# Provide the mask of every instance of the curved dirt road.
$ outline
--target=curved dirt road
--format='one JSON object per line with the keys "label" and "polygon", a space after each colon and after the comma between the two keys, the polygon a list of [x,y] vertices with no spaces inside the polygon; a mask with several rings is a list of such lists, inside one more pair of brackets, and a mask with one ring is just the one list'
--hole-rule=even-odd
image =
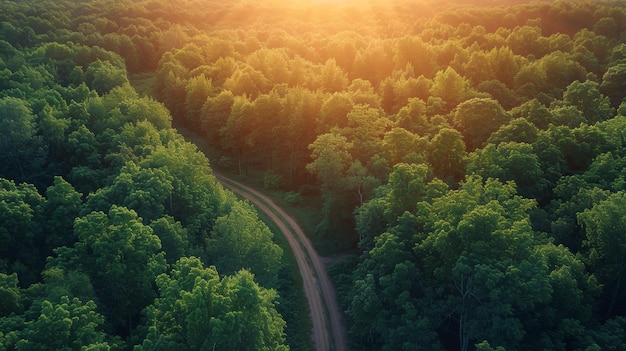
{"label": "curved dirt road", "polygon": [[312,245],[295,220],[286,213],[269,198],[253,189],[220,174],[214,172],[215,177],[228,189],[246,198],[269,216],[277,225],[287,240],[295,256],[303,282],[305,294],[308,301],[313,327],[313,337],[317,351],[326,351],[330,350],[341,351],[347,351],[346,334],[342,323],[337,300],[336,293],[325,269]]}

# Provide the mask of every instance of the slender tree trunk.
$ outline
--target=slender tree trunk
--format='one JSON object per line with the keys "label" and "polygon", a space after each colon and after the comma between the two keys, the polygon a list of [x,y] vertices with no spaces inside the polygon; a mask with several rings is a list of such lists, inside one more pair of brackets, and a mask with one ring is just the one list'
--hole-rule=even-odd
{"label": "slender tree trunk", "polygon": [[465,311],[462,311],[460,315],[459,322],[459,341],[460,351],[467,351],[469,343],[469,339],[466,332],[466,328],[465,321],[466,315]]}
{"label": "slender tree trunk", "polygon": [[467,315],[467,309],[466,307],[468,298],[470,297],[471,291],[471,278],[466,278],[462,276],[459,283],[457,283],[457,289],[459,292],[461,299],[461,304],[459,314],[459,343],[460,351],[467,351],[469,344],[469,338],[467,334],[467,327],[466,323]]}

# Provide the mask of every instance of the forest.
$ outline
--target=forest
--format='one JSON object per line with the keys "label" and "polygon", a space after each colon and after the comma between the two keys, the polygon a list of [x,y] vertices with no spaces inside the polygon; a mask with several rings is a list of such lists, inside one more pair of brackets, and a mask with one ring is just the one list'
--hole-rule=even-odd
{"label": "forest", "polygon": [[[312,222],[307,233],[322,252],[340,255],[328,267],[337,289],[353,350],[577,350],[624,350],[626,344],[626,5],[622,0],[265,0],[0,0],[0,350],[311,350],[312,344],[299,316],[305,314],[288,254],[253,206],[222,187],[213,175],[213,168],[255,182]],[[211,160],[180,132],[185,130],[209,144]]]}

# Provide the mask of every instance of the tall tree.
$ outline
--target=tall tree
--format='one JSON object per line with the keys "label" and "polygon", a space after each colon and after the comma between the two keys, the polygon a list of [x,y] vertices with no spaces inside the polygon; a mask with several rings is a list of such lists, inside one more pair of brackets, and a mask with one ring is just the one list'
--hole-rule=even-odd
{"label": "tall tree", "polygon": [[407,130],[400,127],[396,127],[385,133],[382,143],[382,154],[391,166],[400,163],[420,163],[424,161],[428,142],[426,138],[421,138]]}
{"label": "tall tree", "polygon": [[460,131],[464,138],[468,150],[471,151],[482,146],[492,133],[498,130],[501,126],[509,121],[510,117],[503,109],[497,101],[486,98],[474,98],[460,104],[457,108],[454,115],[454,120],[456,128]]}
{"label": "tall tree", "polygon": [[545,192],[547,183],[544,179],[538,158],[530,144],[509,142],[510,143],[502,143],[497,146],[490,144],[483,148],[472,153],[467,167],[469,174],[476,174],[486,178],[494,178],[504,182],[513,180],[516,183],[519,194],[526,197],[540,199]]}
{"label": "tall tree", "polygon": [[352,163],[352,157],[350,152],[353,147],[352,143],[348,142],[347,138],[341,135],[334,133],[326,133],[318,136],[314,143],[309,146],[311,153],[312,162],[307,165],[307,170],[311,173],[315,175],[320,182],[322,187],[322,191],[332,192],[338,190],[347,170]]}
{"label": "tall tree", "polygon": [[83,212],[96,211],[107,211],[114,204],[136,211],[141,218],[147,223],[158,218],[162,217],[165,213],[170,201],[173,197],[173,178],[166,168],[158,168],[142,167],[132,162],[128,162],[120,171],[110,186],[101,188],[89,195]]}
{"label": "tall tree", "polygon": [[145,311],[146,336],[141,345],[137,346],[135,350],[170,350],[174,348],[182,350],[289,350],[284,343],[284,334],[285,322],[275,309],[276,292],[259,287],[253,280],[253,275],[246,271],[241,271],[230,277],[220,278],[214,267],[205,268],[197,257],[180,258],[169,274],[163,274],[156,278],[160,296]]}
{"label": "tall tree", "polygon": [[97,211],[75,220],[74,231],[78,239],[72,248],[63,247],[55,250],[58,256],[51,261],[51,265],[86,272],[90,277],[105,315],[112,320],[119,333],[128,335],[134,326],[133,322],[141,310],[150,303],[155,296],[153,288],[154,278],[166,270],[166,262],[159,238],[155,235],[150,227],[144,225],[135,211],[113,205],[108,213]]}
{"label": "tall tree", "polygon": [[616,315],[622,315],[626,309],[626,290],[624,286],[626,282],[626,272],[624,268],[626,260],[626,244],[623,234],[623,229],[626,225],[626,216],[623,210],[626,205],[626,194],[622,191],[612,194],[609,198],[578,214],[578,219],[585,230],[587,237],[586,245],[589,249],[589,259],[600,281],[605,287],[605,317],[610,318]]}
{"label": "tall tree", "polygon": [[73,229],[74,218],[78,217],[82,203],[81,194],[76,191],[71,184],[60,177],[55,177],[53,185],[47,188],[46,193],[46,201],[44,205],[44,212],[47,220],[46,225],[47,232],[46,239],[48,250],[61,246],[71,246],[75,240]]}
{"label": "tall tree", "polygon": [[42,230],[45,225],[43,209],[46,201],[32,184],[24,184],[17,185],[12,181],[0,178],[0,261],[2,265],[20,274],[21,282],[26,285],[34,283],[38,280],[38,271],[42,270],[45,259],[42,254],[43,246]]}
{"label": "tall tree", "polygon": [[209,240],[208,249],[210,255],[217,268],[225,274],[233,274],[242,269],[250,270],[254,274],[263,282],[270,282],[280,267],[282,256],[282,249],[272,241],[273,234],[265,224],[260,220],[250,204],[242,202],[235,202],[228,214],[217,219]]}
{"label": "tall tree", "polygon": [[534,245],[542,240],[532,231],[527,213],[535,205],[532,201],[518,197],[514,186],[493,180],[484,181],[479,178],[470,178],[461,188],[433,201],[432,205],[423,207],[430,214],[425,224],[426,234],[415,245],[416,256],[424,259],[420,265],[427,275],[423,281],[426,286],[434,289],[432,298],[436,306],[433,312],[438,314],[442,321],[441,328],[458,337],[460,350],[468,350],[471,345],[483,340],[508,348],[517,348],[524,337],[523,314],[538,304],[544,303],[551,298],[551,289],[544,264],[534,252]]}
{"label": "tall tree", "polygon": [[401,163],[394,166],[393,170],[389,177],[389,184],[390,190],[386,197],[388,207],[385,211],[385,216],[389,222],[394,222],[406,211],[415,212],[417,204],[426,193],[426,185],[432,178],[431,170],[424,164],[405,164]]}
{"label": "tall tree", "polygon": [[0,175],[4,177],[21,181],[33,181],[41,174],[46,155],[45,148],[40,136],[37,135],[35,116],[29,107],[26,101],[12,97],[4,97],[0,99],[0,119],[4,125],[0,133]]}
{"label": "tall tree", "polygon": [[450,184],[453,184],[460,181],[465,175],[466,153],[462,135],[456,130],[449,128],[442,128],[434,137],[428,146],[428,162],[432,165],[434,174],[441,179]]}
{"label": "tall tree", "polygon": [[606,120],[614,116],[615,110],[611,106],[608,98],[600,93],[599,84],[593,81],[588,80],[584,82],[574,81],[568,86],[563,96],[563,102],[569,105],[577,107],[582,113],[589,124],[593,124],[597,122]]}
{"label": "tall tree", "polygon": [[432,96],[441,98],[445,103],[445,109],[447,112],[451,111],[462,102],[471,97],[471,87],[469,81],[458,73],[454,68],[449,67],[444,70],[438,71],[433,80],[433,85],[430,90]]}
{"label": "tall tree", "polygon": [[100,95],[104,95],[114,88],[128,83],[125,67],[123,68],[115,65],[108,61],[97,60],[88,66],[86,73],[86,84],[92,89],[97,91]]}
{"label": "tall tree", "polygon": [[609,98],[612,106],[617,109],[624,100],[624,92],[626,77],[626,63],[619,63],[610,67],[609,67],[602,77],[602,82],[600,85],[600,92]]}
{"label": "tall tree", "polygon": [[30,311],[39,315],[33,320],[25,322],[24,329],[19,332],[14,346],[16,350],[64,350],[81,351],[110,350],[117,346],[114,342],[109,342],[108,337],[104,330],[104,317],[96,311],[97,307],[94,301],[83,302],[76,298],[71,299],[64,295],[59,303],[54,303],[46,300],[42,301],[40,311]]}

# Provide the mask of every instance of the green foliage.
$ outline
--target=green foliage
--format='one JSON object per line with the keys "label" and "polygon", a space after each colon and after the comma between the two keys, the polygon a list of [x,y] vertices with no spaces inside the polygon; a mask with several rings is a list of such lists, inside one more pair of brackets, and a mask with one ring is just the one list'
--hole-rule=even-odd
{"label": "green foliage", "polygon": [[99,299],[106,311],[105,315],[116,321],[116,327],[132,328],[128,320],[138,314],[140,310],[151,302],[155,294],[151,287],[156,276],[166,270],[166,264],[160,241],[149,226],[145,226],[135,211],[113,205],[107,213],[97,211],[76,219],[73,229],[78,241],[70,248],[61,248],[54,251],[59,256],[51,261],[51,265],[73,270],[78,270],[89,275]]}
{"label": "green foliage", "polygon": [[189,250],[190,243],[187,229],[179,222],[172,217],[167,215],[152,221],[150,225],[153,231],[159,238],[168,263],[171,264],[175,262],[186,255]]}
{"label": "green foliage", "polygon": [[[348,312],[352,325],[351,333],[361,344],[393,349],[402,348],[392,336],[398,333],[407,346],[413,337],[402,333],[406,330],[421,330],[422,338],[415,344],[425,348],[441,348],[437,337],[428,330],[457,336],[461,350],[482,340],[481,347],[492,345],[509,349],[547,347],[564,350],[582,347],[588,342],[582,336],[585,326],[581,321],[590,322],[594,297],[599,293],[600,286],[593,276],[589,275],[584,264],[563,246],[555,246],[544,236],[533,231],[528,212],[537,205],[532,201],[518,196],[514,184],[471,177],[457,190],[440,189],[430,184],[415,205],[403,204],[409,211],[392,223],[384,221],[379,215],[399,202],[386,200],[389,195],[369,201],[356,213],[365,251],[354,273]],[[419,316],[399,318],[412,309],[421,312]],[[409,321],[419,321],[419,325],[406,329],[403,325]],[[541,316],[541,323],[535,323],[527,314]],[[373,236],[374,246],[367,245],[376,231],[383,234]],[[562,330],[564,323],[571,326]]]}
{"label": "green foliage", "polygon": [[22,181],[35,181],[40,174],[46,157],[45,151],[45,147],[37,133],[35,122],[35,117],[29,107],[27,102],[21,99],[12,97],[5,97],[0,99],[0,119],[3,123],[3,127],[0,133],[0,175],[7,178]]}
{"label": "green foliage", "polygon": [[68,246],[74,243],[75,237],[73,234],[73,223],[75,218],[78,217],[82,203],[81,195],[72,186],[72,185],[60,177],[55,177],[53,185],[47,188],[46,193],[46,201],[44,207],[45,216],[47,220],[46,227],[49,235],[46,235],[46,243],[49,248],[55,248],[61,246]]}
{"label": "green foliage", "polygon": [[64,296],[58,304],[45,300],[41,304],[39,315],[35,320],[24,322],[24,328],[19,334],[19,339],[15,345],[15,350],[111,350],[115,344],[110,345],[106,339],[106,335],[103,329],[104,317],[96,311],[96,305],[92,300],[85,303],[76,298],[70,299]]}
{"label": "green foliage", "polygon": [[287,201],[290,205],[295,206],[299,205],[302,201],[302,197],[300,193],[292,192],[286,192],[284,196],[285,201]]}
{"label": "green foliage", "polygon": [[18,287],[18,278],[16,273],[9,275],[0,273],[0,318],[12,315],[13,314],[19,314],[23,311],[23,307],[20,301],[20,290]]}
{"label": "green foliage", "polygon": [[610,102],[608,98],[600,93],[599,84],[592,81],[586,81],[582,83],[574,80],[567,88],[563,96],[563,102],[569,105],[577,107],[582,113],[589,124],[591,124],[608,119],[614,116],[614,109],[610,107]]}
{"label": "green foliage", "polygon": [[0,224],[0,254],[4,265],[10,267],[10,272],[16,272],[20,274],[22,282],[26,285],[36,281],[37,273],[42,267],[45,259],[42,255],[42,245],[43,208],[46,200],[39,194],[34,186],[27,184],[17,185],[12,181],[0,177]]}
{"label": "green foliage", "polygon": [[504,142],[515,142],[532,144],[538,139],[538,131],[537,127],[524,118],[518,118],[512,120],[507,124],[503,126],[491,135],[487,141],[487,144],[493,144],[497,145]]}
{"label": "green foliage", "polygon": [[89,65],[86,72],[86,82],[89,87],[90,88],[97,91],[101,95],[106,94],[114,88],[128,82],[124,68],[117,67],[107,61],[102,61],[98,60]]}
{"label": "green foliage", "polygon": [[95,211],[107,211],[114,204],[128,208],[135,211],[147,222],[154,220],[161,217],[165,214],[165,208],[168,200],[172,198],[173,186],[173,180],[166,168],[144,168],[132,162],[128,162],[121,170],[110,186],[99,189],[96,193],[92,193],[88,198],[83,212]]}
{"label": "green foliage", "polygon": [[607,315],[621,314],[624,310],[626,297],[623,292],[623,282],[626,272],[623,268],[626,255],[623,251],[625,246],[621,228],[626,224],[626,217],[623,211],[626,201],[625,193],[621,191],[611,195],[606,199],[596,204],[591,208],[579,213],[578,218],[585,230],[587,238],[586,244],[590,251],[589,256],[590,262],[600,281],[607,287],[606,292],[608,296],[605,300]]}
{"label": "green foliage", "polygon": [[447,111],[451,111],[458,105],[470,97],[470,86],[469,81],[458,73],[454,68],[449,67],[444,70],[438,71],[433,80],[433,85],[430,90],[431,95],[443,99],[445,105],[444,109]]}
{"label": "green foliage", "polygon": [[307,170],[316,176],[321,183],[324,190],[330,192],[340,188],[340,182],[348,168],[352,162],[352,157],[349,151],[353,148],[353,144],[348,142],[346,137],[333,133],[328,133],[319,136],[315,142],[308,147],[312,150],[312,156],[313,162],[307,165]]}
{"label": "green foliage", "polygon": [[283,181],[281,176],[272,172],[273,171],[269,170],[265,173],[263,181],[263,186],[264,188],[269,190],[278,189],[281,187]]}
{"label": "green foliage", "polygon": [[456,130],[448,128],[442,128],[432,139],[428,147],[429,154],[428,159],[433,168],[435,175],[449,183],[453,184],[461,180],[465,176],[466,151],[466,147],[463,141],[462,135]]}
{"label": "green foliage", "polygon": [[406,211],[413,212],[415,211],[417,204],[426,193],[426,185],[432,176],[427,165],[422,164],[418,165],[398,164],[394,168],[389,178],[390,191],[386,198],[388,206],[385,212],[385,217],[390,221],[394,221]]}
{"label": "green foliage", "polygon": [[429,235],[416,244],[417,256],[422,258],[428,286],[439,286],[432,297],[439,303],[433,312],[444,315],[451,312],[448,328],[459,330],[457,334],[462,350],[469,344],[485,339],[509,348],[517,348],[525,334],[522,316],[523,311],[530,310],[549,301],[552,292],[543,263],[534,253],[533,246],[542,240],[533,233],[526,213],[535,204],[516,196],[514,186],[488,180],[483,184],[481,179],[474,178],[463,184],[462,188],[436,200],[426,208],[429,214],[424,227]]}
{"label": "green foliage", "polygon": [[282,249],[272,241],[273,234],[265,224],[259,220],[254,210],[249,203],[235,202],[227,215],[217,218],[207,246],[209,255],[215,258],[209,261],[218,262],[217,268],[225,274],[233,274],[242,269],[250,270],[254,274],[263,282],[269,282],[279,269],[282,255]]}
{"label": "green foliage", "polygon": [[619,63],[615,65],[610,67],[609,67],[602,78],[602,82],[600,86],[600,90],[603,94],[609,98],[613,107],[618,107],[623,100],[623,94],[619,92],[622,92],[624,88],[623,84],[626,73],[626,63]]}
{"label": "green foliage", "polygon": [[169,274],[163,274],[156,278],[160,296],[146,310],[146,337],[142,344],[135,347],[135,350],[168,350],[174,348],[182,350],[209,350],[216,349],[234,350],[286,350],[290,349],[284,344],[283,330],[286,324],[274,308],[275,291],[259,287],[253,280],[253,275],[246,271],[240,271],[231,277],[220,278],[214,267],[204,268],[199,259],[192,257],[179,259]]}
{"label": "green foliage", "polygon": [[514,181],[518,188],[518,193],[523,196],[530,198],[540,198],[546,189],[546,183],[541,169],[539,160],[531,145],[524,143],[511,143],[502,143],[497,146],[490,144],[484,148],[473,153],[470,158],[467,168],[469,174],[476,174],[486,178],[494,178],[504,182],[509,181]]}
{"label": "green foliage", "polygon": [[456,126],[463,136],[468,150],[473,150],[483,145],[492,133],[496,131],[504,124],[508,122],[510,118],[500,105],[496,100],[475,98],[464,102],[459,105],[455,112],[454,119]]}
{"label": "green foliage", "polygon": [[208,162],[204,155],[199,152],[195,146],[184,142],[179,138],[167,145],[158,147],[139,165],[148,169],[162,169],[167,171],[172,178],[172,194],[165,204],[167,213],[177,219],[188,229],[192,244],[197,245],[204,241],[202,236],[208,234],[216,218],[227,211],[228,202],[232,200],[225,192],[208,170]]}

